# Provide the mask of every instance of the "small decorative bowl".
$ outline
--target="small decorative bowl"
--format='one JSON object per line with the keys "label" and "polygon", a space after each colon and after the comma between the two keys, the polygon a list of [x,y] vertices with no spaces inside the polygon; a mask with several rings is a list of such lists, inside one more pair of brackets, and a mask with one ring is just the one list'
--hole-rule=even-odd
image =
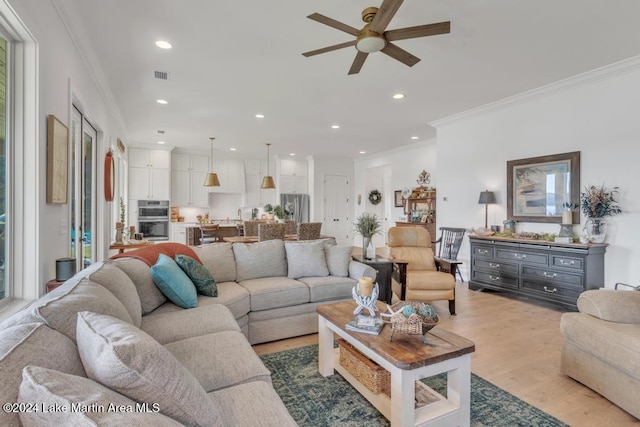
{"label": "small decorative bowl", "polygon": [[[439,320],[438,314],[434,319],[426,319],[417,314],[419,308],[423,303],[415,301],[400,301],[391,307],[393,313],[390,317],[391,329],[390,341],[393,341],[393,336],[395,332],[412,335],[422,335],[422,342],[426,345],[426,333],[438,324]],[[402,313],[403,307],[407,305],[413,306],[416,312],[407,317]]]}

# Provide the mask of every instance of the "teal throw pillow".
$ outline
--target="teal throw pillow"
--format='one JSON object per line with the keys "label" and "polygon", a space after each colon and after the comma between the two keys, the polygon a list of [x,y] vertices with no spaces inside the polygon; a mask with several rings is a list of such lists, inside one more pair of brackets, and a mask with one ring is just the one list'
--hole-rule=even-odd
{"label": "teal throw pillow", "polygon": [[184,308],[193,308],[197,306],[197,294],[195,286],[191,280],[172,258],[164,254],[160,254],[155,265],[151,267],[151,275],[156,285],[167,298],[177,305]]}
{"label": "teal throw pillow", "polygon": [[208,269],[198,261],[186,255],[176,255],[175,260],[179,267],[184,271],[194,284],[198,293],[211,297],[218,297],[218,292],[216,282],[214,278]]}

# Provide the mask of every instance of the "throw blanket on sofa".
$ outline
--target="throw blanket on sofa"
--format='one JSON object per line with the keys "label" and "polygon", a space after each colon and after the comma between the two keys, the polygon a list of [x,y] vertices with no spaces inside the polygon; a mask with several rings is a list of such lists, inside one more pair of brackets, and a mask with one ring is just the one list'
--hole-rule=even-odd
{"label": "throw blanket on sofa", "polygon": [[190,257],[202,264],[202,262],[196,253],[189,247],[183,244],[177,243],[159,243],[127,252],[116,254],[110,258],[114,259],[126,257],[133,257],[141,260],[150,266],[155,265],[160,254],[165,254],[173,259],[177,255],[185,255]]}

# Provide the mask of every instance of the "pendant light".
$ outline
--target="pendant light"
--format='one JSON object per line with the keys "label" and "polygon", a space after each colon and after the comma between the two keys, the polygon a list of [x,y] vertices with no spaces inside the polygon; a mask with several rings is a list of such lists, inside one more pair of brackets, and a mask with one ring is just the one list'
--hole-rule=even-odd
{"label": "pendant light", "polygon": [[262,189],[275,189],[275,183],[273,178],[269,173],[269,148],[271,144],[267,142],[267,175],[263,177],[263,178],[261,186]]}
{"label": "pendant light", "polygon": [[211,168],[211,172],[207,173],[204,184],[202,184],[206,187],[216,187],[220,186],[220,183],[217,175],[213,170],[213,143],[214,137],[210,137],[211,145],[211,154],[210,158]]}

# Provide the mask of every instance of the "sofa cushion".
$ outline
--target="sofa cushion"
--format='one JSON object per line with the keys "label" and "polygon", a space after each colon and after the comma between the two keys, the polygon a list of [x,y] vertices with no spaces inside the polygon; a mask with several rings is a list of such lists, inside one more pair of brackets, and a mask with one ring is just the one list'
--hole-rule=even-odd
{"label": "sofa cushion", "polygon": [[[31,323],[10,327],[0,332],[0,401],[4,403],[9,402],[17,402],[19,386],[22,380],[22,371],[24,367],[29,365],[45,367],[76,375],[86,375],[75,344],[71,339],[41,323]],[[18,414],[0,411],[0,425],[18,425]],[[42,402],[37,400],[33,402]]]}
{"label": "sofa cushion", "polygon": [[347,277],[349,274],[349,264],[351,260],[351,255],[353,250],[353,246],[331,246],[325,244],[324,248],[327,265],[330,275],[334,276]]}
{"label": "sofa cushion", "polygon": [[110,262],[105,262],[101,267],[88,276],[90,280],[103,286],[112,293],[124,305],[131,317],[135,326],[140,326],[142,314],[141,302],[134,283],[131,280],[128,275]]}
{"label": "sofa cushion", "polygon": [[264,365],[242,333],[235,331],[225,331],[170,343],[165,346],[178,360],[185,367],[193,374],[207,392],[224,388],[251,381],[265,381],[271,383],[270,371]]}
{"label": "sofa cushion", "polygon": [[214,297],[198,296],[198,305],[217,304],[221,304],[227,307],[232,313],[236,319],[245,315],[250,311],[250,297],[248,292],[245,288],[234,282],[217,283],[218,291],[218,296]]}
{"label": "sofa cushion", "polygon": [[261,381],[257,381],[219,390],[209,393],[210,398],[219,410],[222,418],[226,420],[233,420],[234,427],[276,426],[281,427],[294,427],[298,425],[293,419],[280,398],[271,385]]}
{"label": "sofa cushion", "polygon": [[267,277],[243,281],[239,283],[249,291],[251,304],[251,311],[256,311],[301,304],[308,303],[310,299],[308,287],[303,283],[299,281],[285,277]]}
{"label": "sofa cushion", "polygon": [[589,290],[581,293],[577,301],[577,306],[579,311],[603,320],[621,323],[640,324],[640,296],[640,292],[604,289],[605,290]]}
{"label": "sofa cushion", "polygon": [[186,273],[182,270],[174,260],[166,255],[160,254],[155,265],[151,267],[151,274],[154,281],[163,294],[170,300],[177,305],[184,308],[193,308],[197,306],[197,292],[193,283]]}
{"label": "sofa cushion", "polygon": [[175,260],[179,267],[184,271],[194,284],[198,293],[205,296],[216,297],[218,293],[217,289],[216,282],[210,271],[199,262],[192,258],[185,255],[176,255]]}
{"label": "sofa cushion", "polygon": [[285,254],[284,243],[282,240],[272,240],[258,243],[237,243],[233,244],[233,249],[236,262],[236,281],[239,282],[258,278],[287,276],[287,263]]}
{"label": "sofa cushion", "polygon": [[78,313],[78,349],[88,377],[138,402],[159,405],[160,412],[182,423],[190,425],[215,425],[222,422],[216,408],[196,379],[185,369],[169,351],[140,329],[112,317],[88,312]]}
{"label": "sofa cushion", "polygon": [[85,278],[76,283],[65,283],[34,303],[26,310],[33,310],[42,321],[50,327],[64,334],[75,342],[76,336],[76,314],[81,311],[89,310],[98,313],[111,315],[128,323],[134,323],[124,306],[112,293],[102,286]]}
{"label": "sofa cushion", "polygon": [[[149,315],[143,317],[141,329],[162,344],[228,330],[239,331],[240,329],[234,317],[228,308],[220,304],[209,304],[186,310],[180,308],[168,302],[163,306]],[[168,306],[172,306],[178,310],[164,309]]]}
{"label": "sofa cushion", "polygon": [[234,253],[231,243],[225,242],[223,243],[214,243],[193,248],[205,267],[209,270],[218,283],[230,281],[236,281],[236,267]]}
{"label": "sofa cushion", "polygon": [[174,420],[155,411],[156,407],[150,406],[145,411],[142,405],[90,379],[73,375],[66,374],[58,371],[34,366],[28,366],[22,372],[22,381],[20,385],[18,402],[25,403],[31,403],[36,402],[44,404],[48,407],[65,408],[64,410],[30,411],[20,412],[20,420],[25,427],[50,425],[67,426],[93,425],[118,427],[123,425],[146,426],[150,427],[161,426],[173,427],[182,425]]}
{"label": "sofa cushion", "polygon": [[167,301],[166,297],[155,284],[151,275],[150,267],[144,262],[135,258],[121,258],[113,261],[113,264],[125,272],[135,285],[141,302],[142,315],[148,314]]}
{"label": "sofa cushion", "polygon": [[325,258],[324,245],[322,241],[313,241],[309,242],[297,242],[285,243],[285,247],[287,259],[288,273],[287,277],[292,278],[324,276],[328,276],[329,272]]}
{"label": "sofa cushion", "polygon": [[352,288],[357,284],[357,280],[346,277],[334,276],[327,276],[325,277],[307,277],[298,279],[299,281],[304,283],[308,286],[310,293],[310,302],[333,301],[331,300],[350,298],[351,296]]}

